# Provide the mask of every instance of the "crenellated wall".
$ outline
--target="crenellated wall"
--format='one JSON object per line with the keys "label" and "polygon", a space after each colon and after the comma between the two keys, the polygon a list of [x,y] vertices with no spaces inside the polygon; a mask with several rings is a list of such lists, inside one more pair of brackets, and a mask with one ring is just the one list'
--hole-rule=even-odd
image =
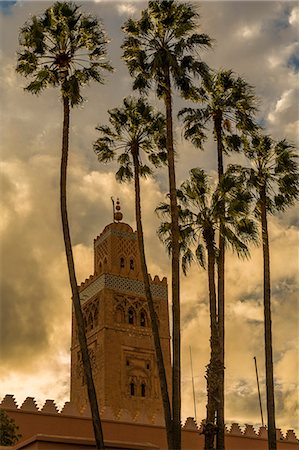
{"label": "crenellated wall", "polygon": [[[87,409],[80,414],[70,402],[66,402],[60,411],[53,400],[47,400],[42,407],[38,407],[34,398],[28,396],[20,406],[18,406],[13,395],[6,395],[0,403],[0,408],[4,409],[17,423],[23,441],[37,434],[63,436],[71,436],[75,438],[92,438],[93,434],[90,413]],[[149,442],[155,445],[160,449],[166,449],[165,431],[161,425],[161,417],[149,417],[137,412],[134,416],[127,410],[114,411],[107,406],[100,411],[103,422],[104,435],[107,440],[119,439],[128,443],[141,442]],[[226,450],[267,450],[267,431],[265,427],[261,427],[256,431],[252,425],[247,424],[243,427],[234,422],[226,431]],[[182,428],[183,450],[203,449],[202,423],[199,427],[194,419],[189,416]],[[277,429],[278,450],[299,450],[299,442],[293,430],[289,430],[285,433]]]}

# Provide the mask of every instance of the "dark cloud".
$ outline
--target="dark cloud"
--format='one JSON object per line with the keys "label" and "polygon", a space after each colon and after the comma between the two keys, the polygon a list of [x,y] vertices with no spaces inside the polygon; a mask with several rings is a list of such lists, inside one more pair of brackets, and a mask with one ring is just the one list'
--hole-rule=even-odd
{"label": "dark cloud", "polygon": [[48,335],[52,324],[48,319],[48,309],[47,304],[50,300],[48,284],[44,278],[40,262],[33,257],[33,242],[24,235],[23,230],[24,223],[20,223],[18,227],[14,226],[14,234],[5,240],[1,247],[2,262],[1,273],[1,341],[1,355],[3,359],[2,364],[13,366],[18,363],[21,368],[29,359],[37,356],[42,352],[47,351],[48,343]]}
{"label": "dark cloud", "polygon": [[292,68],[293,68],[295,72],[298,72],[299,70],[299,59],[298,48],[295,53],[294,51],[293,55],[292,53],[288,60],[288,65]]}
{"label": "dark cloud", "polygon": [[[48,350],[48,321],[43,308],[45,301],[49,301],[45,295],[44,288],[37,293],[34,288],[38,289],[39,287],[37,275],[34,271],[31,278],[35,281],[33,286],[29,280],[30,287],[26,289],[27,280],[20,279],[23,283],[22,291],[14,282],[10,283],[2,280],[1,297],[1,323],[0,336],[2,365],[12,368],[17,364],[19,365],[19,370],[23,370],[23,364],[27,365],[30,358],[37,358],[39,354]],[[31,265],[32,269],[37,268]],[[30,297],[30,303],[27,301]]]}

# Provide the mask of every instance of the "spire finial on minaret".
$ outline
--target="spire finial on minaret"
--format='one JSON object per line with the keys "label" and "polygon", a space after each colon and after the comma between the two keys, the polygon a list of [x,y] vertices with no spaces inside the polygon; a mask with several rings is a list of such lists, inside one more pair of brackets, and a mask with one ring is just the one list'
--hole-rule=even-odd
{"label": "spire finial on minaret", "polygon": [[115,221],[120,222],[122,220],[123,216],[123,215],[120,210],[121,210],[119,198],[117,198],[115,210],[114,215],[114,219]]}
{"label": "spire finial on minaret", "polygon": [[115,217],[114,219],[115,213],[115,204],[114,199],[111,195],[112,206],[113,212],[113,221],[115,221]]}

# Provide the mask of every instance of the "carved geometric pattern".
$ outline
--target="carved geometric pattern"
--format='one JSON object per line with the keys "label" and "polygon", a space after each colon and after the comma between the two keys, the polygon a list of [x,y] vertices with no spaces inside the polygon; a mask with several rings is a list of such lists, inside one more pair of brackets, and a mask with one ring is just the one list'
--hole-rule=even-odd
{"label": "carved geometric pattern", "polygon": [[[88,347],[88,352],[93,373],[97,373],[98,367],[96,359],[97,342],[96,340],[89,344]],[[83,386],[86,383],[85,378],[83,366],[82,356],[81,351],[77,351],[77,355],[76,374],[78,378],[81,378]]]}
{"label": "carved geometric pattern", "polygon": [[107,256],[108,250],[108,243],[104,241],[101,246],[97,246],[96,251],[97,260],[98,259],[104,259],[105,256]]}
{"label": "carved geometric pattern", "polygon": [[110,229],[108,229],[104,234],[97,239],[97,241],[96,246],[97,246],[104,241],[111,235],[119,237],[122,239],[124,239],[137,240],[137,236],[135,233],[131,232],[118,231]]}
{"label": "carved geometric pattern", "polygon": [[116,250],[116,254],[121,255],[126,257],[131,256],[135,257],[136,259],[137,253],[137,249],[135,245],[132,245],[132,242],[128,240],[123,240],[119,239],[118,242],[118,244]]}
{"label": "carved geometric pattern", "polygon": [[84,306],[83,311],[83,312],[85,327],[87,333],[97,327],[99,322],[99,299],[97,298],[92,302],[88,303],[88,305]]}
{"label": "carved geometric pattern", "polygon": [[118,295],[114,295],[114,313],[115,321],[120,324],[136,325],[141,327],[146,328],[150,326],[148,308],[146,302],[139,299],[135,297],[130,296]]}
{"label": "carved geometric pattern", "polygon": [[154,370],[154,357],[153,352],[143,351],[131,351],[128,349],[124,349],[123,356],[123,370],[124,368],[123,377],[123,392],[125,397],[134,398],[138,397],[159,398],[159,389],[156,389],[153,376]]}
{"label": "carved geometric pattern", "polygon": [[[113,289],[122,292],[130,292],[135,294],[141,296],[145,297],[144,284],[141,280],[135,280],[115,275],[109,274],[102,274],[91,283],[80,293],[80,297],[83,304],[90,298],[101,290],[105,288]],[[167,300],[167,286],[163,284],[159,285],[151,283],[151,291],[154,298],[159,298]]]}
{"label": "carved geometric pattern", "polygon": [[102,245],[96,247],[95,252],[95,271],[97,274],[102,272],[102,269],[105,261],[107,262],[108,249],[108,245],[107,241],[105,242],[103,242]]}

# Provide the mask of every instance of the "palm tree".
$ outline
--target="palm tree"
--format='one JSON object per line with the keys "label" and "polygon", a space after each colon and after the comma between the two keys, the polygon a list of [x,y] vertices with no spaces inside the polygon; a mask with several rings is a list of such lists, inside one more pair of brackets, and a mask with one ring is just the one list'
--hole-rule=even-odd
{"label": "palm tree", "polygon": [[[231,151],[240,151],[242,143],[242,135],[251,132],[256,128],[252,118],[256,108],[256,103],[252,88],[241,78],[235,76],[231,70],[226,71],[221,70],[204,78],[198,99],[204,105],[199,109],[185,108],[179,114],[184,120],[186,138],[192,141],[194,145],[202,149],[207,136],[208,123],[212,124],[214,136],[217,145],[218,179],[220,183],[224,173],[224,165],[223,156]],[[217,310],[219,331],[219,340],[222,363],[222,369],[219,375],[219,403],[217,409],[217,450],[224,450],[225,446],[224,438],[225,434],[224,415],[224,377],[225,301],[225,251],[223,226],[220,225],[219,241],[218,276],[218,306]]]}
{"label": "palm tree", "polygon": [[172,435],[170,402],[165,369],[157,319],[152,296],[146,261],[141,213],[140,176],[148,176],[153,172],[148,165],[142,163],[141,156],[141,150],[145,153],[149,161],[155,166],[166,161],[165,142],[165,117],[160,113],[155,113],[152,108],[144,99],[125,98],[122,107],[108,111],[111,126],[100,126],[96,128],[100,133],[101,137],[94,143],[94,149],[100,162],[108,162],[114,159],[119,152],[117,160],[120,165],[115,177],[121,182],[134,180],[135,188],[135,214],[136,218],[138,242],[141,258],[141,266],[144,280],[145,292],[150,314],[158,368],[168,442],[170,450],[171,450]]}
{"label": "palm tree", "polygon": [[245,148],[245,152],[251,163],[251,168],[235,167],[230,168],[231,172],[240,173],[246,179],[256,199],[256,205],[255,212],[261,223],[261,229],[263,256],[263,286],[264,308],[264,331],[265,353],[266,381],[268,427],[268,450],[277,450],[276,436],[274,382],[272,347],[271,297],[270,260],[270,254],[268,224],[268,215],[273,214],[277,211],[282,211],[295,203],[299,196],[299,176],[298,165],[296,161],[297,156],[292,145],[285,140],[275,142],[269,136],[255,135]]}
{"label": "palm tree", "polygon": [[[202,169],[196,168],[190,171],[190,178],[182,184],[178,191],[181,239],[180,244],[183,271],[186,274],[188,268],[194,259],[205,269],[207,260],[209,295],[210,321],[211,337],[210,341],[211,351],[210,362],[207,368],[207,392],[208,396],[206,421],[204,430],[205,438],[205,450],[213,450],[216,431],[215,415],[218,401],[218,381],[219,373],[222,369],[222,363],[219,342],[219,333],[217,321],[217,302],[215,276],[215,267],[217,256],[219,251],[216,244],[216,237],[220,232],[221,227],[226,242],[239,256],[248,257],[249,255],[247,244],[250,240],[255,240],[257,234],[255,224],[249,217],[251,194],[240,184],[236,185],[235,180],[226,174],[212,194],[208,176]],[[159,230],[159,234],[171,252],[172,245],[169,233],[169,223],[163,223]],[[162,204],[157,210],[169,216],[170,210],[168,204]],[[225,210],[223,215],[223,204],[225,204]]]}
{"label": "palm tree", "polygon": [[104,449],[103,436],[96,394],[92,374],[82,312],[76,277],[68,221],[66,195],[67,169],[69,142],[69,134],[70,108],[81,103],[83,99],[80,90],[81,86],[93,81],[103,83],[102,70],[113,70],[106,60],[106,45],[107,41],[101,25],[96,18],[81,13],[78,6],[71,2],[56,2],[40,16],[34,16],[21,28],[19,39],[21,50],[18,55],[17,72],[32,79],[25,89],[34,94],[38,94],[48,87],[59,87],[63,105],[63,119],[62,150],[60,180],[60,203],[63,234],[73,303],[78,329],[78,334],[92,415],[96,444],[98,449]]}
{"label": "palm tree", "polygon": [[124,51],[123,56],[131,75],[135,77],[133,84],[133,89],[137,89],[142,93],[147,92],[154,83],[157,95],[164,101],[166,116],[166,126],[167,132],[166,141],[169,185],[171,208],[171,232],[173,244],[172,259],[172,305],[173,319],[172,354],[173,358],[172,371],[172,419],[174,440],[172,446],[174,450],[181,449],[181,389],[180,368],[181,364],[180,353],[180,304],[179,265],[179,234],[174,151],[172,106],[173,100],[173,88],[177,89],[184,98],[195,98],[198,90],[193,83],[192,77],[206,76],[208,72],[208,67],[196,57],[199,49],[211,46],[211,40],[207,35],[195,33],[198,15],[192,5],[171,0],[153,0],[148,3],[148,8],[142,11],[141,20],[129,19],[123,27],[126,37],[122,46]]}

